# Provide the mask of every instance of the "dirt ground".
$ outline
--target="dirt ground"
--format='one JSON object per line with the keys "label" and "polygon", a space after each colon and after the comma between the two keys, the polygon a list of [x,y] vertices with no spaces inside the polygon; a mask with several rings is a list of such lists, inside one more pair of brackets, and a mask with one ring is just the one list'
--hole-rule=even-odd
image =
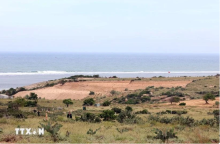
{"label": "dirt ground", "polygon": [[130,83],[130,81],[86,81],[84,82],[68,82],[61,86],[60,84],[50,87],[30,91],[26,91],[20,92],[15,95],[15,97],[21,96],[22,97],[32,92],[36,93],[39,97],[47,99],[64,99],[68,98],[75,99],[82,99],[88,96],[90,91],[94,91],[96,94],[101,96],[104,95],[108,96],[111,90],[122,91],[124,91],[126,87],[129,90],[144,89],[149,86],[160,87],[160,86],[165,87],[173,87],[180,86],[184,87],[189,83],[192,81],[137,81]]}

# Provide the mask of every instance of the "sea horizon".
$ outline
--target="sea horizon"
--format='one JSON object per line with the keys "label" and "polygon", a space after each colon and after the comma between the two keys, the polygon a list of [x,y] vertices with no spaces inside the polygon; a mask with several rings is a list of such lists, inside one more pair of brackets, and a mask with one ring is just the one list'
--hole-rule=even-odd
{"label": "sea horizon", "polygon": [[13,88],[24,86],[44,81],[62,78],[74,75],[91,75],[98,74],[102,77],[106,77],[115,76],[123,78],[128,77],[134,78],[135,77],[146,77],[161,76],[168,77],[191,76],[206,76],[215,75],[219,73],[219,58],[218,54],[176,54],[144,53],[116,53],[118,54],[110,53],[29,53],[10,53],[0,53],[0,59],[1,57],[0,66],[0,90],[4,89]]}

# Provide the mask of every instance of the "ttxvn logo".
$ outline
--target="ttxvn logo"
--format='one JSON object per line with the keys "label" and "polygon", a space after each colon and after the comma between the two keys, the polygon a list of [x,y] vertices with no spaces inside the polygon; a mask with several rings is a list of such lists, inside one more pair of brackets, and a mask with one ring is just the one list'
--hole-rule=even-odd
{"label": "ttxvn logo", "polygon": [[16,135],[20,135],[18,134],[23,135],[44,135],[44,128],[32,129],[34,128],[15,128],[16,134]]}

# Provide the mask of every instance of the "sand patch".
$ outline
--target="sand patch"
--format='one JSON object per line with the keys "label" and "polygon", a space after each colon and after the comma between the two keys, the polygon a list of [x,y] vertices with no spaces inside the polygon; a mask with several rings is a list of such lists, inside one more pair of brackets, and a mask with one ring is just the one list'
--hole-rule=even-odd
{"label": "sand patch", "polygon": [[88,96],[90,91],[94,91],[97,94],[102,95],[106,95],[108,96],[111,90],[115,90],[120,92],[124,91],[126,87],[129,90],[144,89],[149,86],[160,87],[160,86],[165,87],[173,87],[180,86],[184,87],[192,81],[137,81],[130,83],[130,81],[86,81],[84,82],[68,82],[61,86],[60,84],[59,84],[55,86],[36,90],[19,92],[15,96],[15,97],[22,96],[22,97],[32,92],[36,93],[39,97],[49,99],[64,99],[68,98],[75,99],[82,99]]}

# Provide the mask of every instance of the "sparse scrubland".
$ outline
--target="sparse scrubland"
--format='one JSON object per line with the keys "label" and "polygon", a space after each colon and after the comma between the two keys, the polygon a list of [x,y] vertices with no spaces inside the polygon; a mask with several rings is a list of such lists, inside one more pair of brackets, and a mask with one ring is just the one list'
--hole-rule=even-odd
{"label": "sparse scrubland", "polygon": [[[191,81],[185,86],[174,86],[176,87],[154,85],[136,89],[122,87],[122,91],[113,89],[104,94],[96,94],[100,91],[92,90],[88,91],[88,97],[79,100],[66,98],[58,100],[54,99],[50,100],[40,97],[28,90],[30,94],[22,98],[8,99],[0,99],[0,142],[36,143],[49,143],[53,142],[72,143],[159,143],[163,142],[174,143],[219,143],[219,78],[214,76],[206,77],[186,77],[166,78],[162,77],[127,79],[113,78],[107,79],[96,76],[91,76],[95,79],[89,79],[89,81],[130,81],[131,83],[157,81],[161,82],[166,81]],[[45,133],[43,136],[15,135],[15,127],[33,128],[44,127]],[[64,80],[66,82],[58,80],[58,85],[65,85],[65,83],[76,83],[76,77],[72,76],[75,81]],[[68,113],[72,113],[72,119],[66,117]],[[40,116],[33,111],[40,111]],[[11,89],[8,93],[15,93]],[[48,113],[48,119],[44,116]],[[28,89],[21,89],[25,91]]]}

